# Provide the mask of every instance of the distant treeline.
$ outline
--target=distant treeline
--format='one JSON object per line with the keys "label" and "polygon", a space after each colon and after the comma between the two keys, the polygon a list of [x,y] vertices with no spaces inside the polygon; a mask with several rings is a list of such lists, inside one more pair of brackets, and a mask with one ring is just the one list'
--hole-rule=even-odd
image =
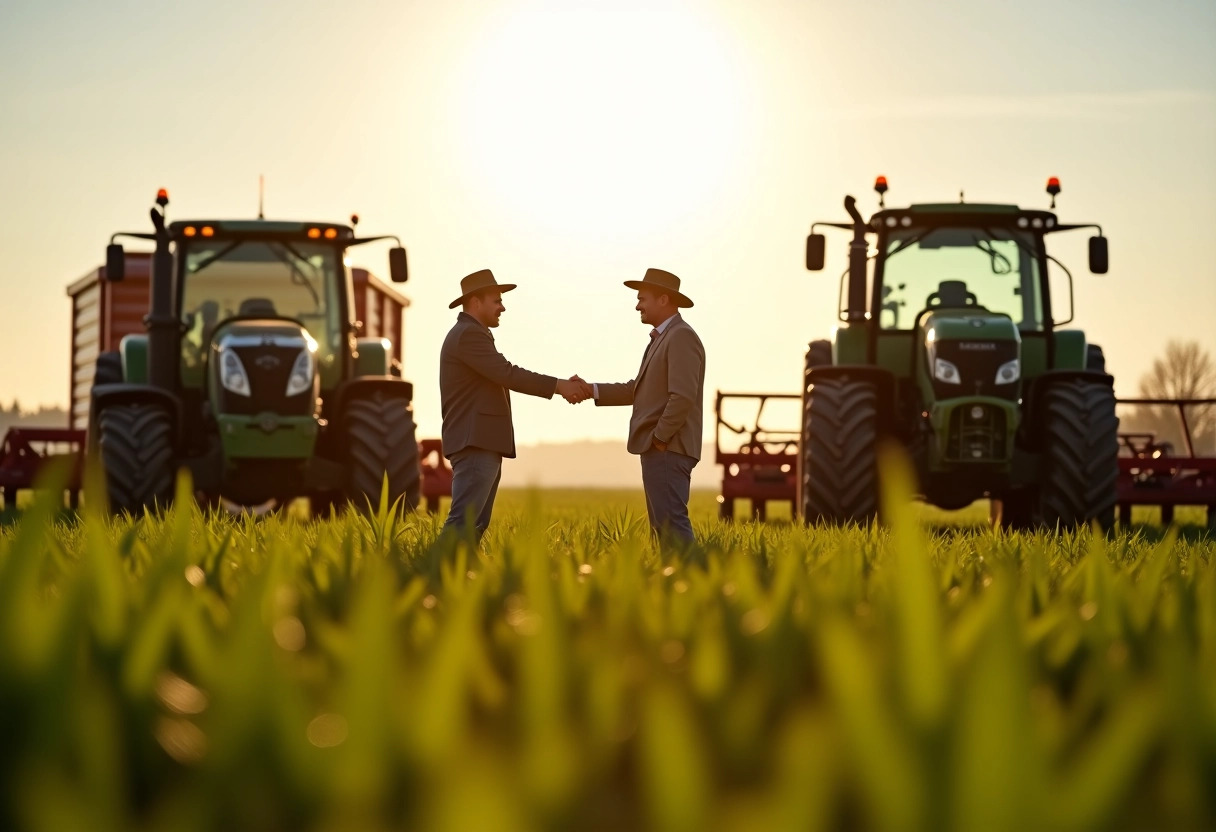
{"label": "distant treeline", "polygon": [[21,425],[32,426],[53,426],[58,427],[67,425],[67,413],[61,406],[39,406],[37,410],[24,409],[18,400],[14,399],[8,408],[0,401],[0,432],[10,427]]}

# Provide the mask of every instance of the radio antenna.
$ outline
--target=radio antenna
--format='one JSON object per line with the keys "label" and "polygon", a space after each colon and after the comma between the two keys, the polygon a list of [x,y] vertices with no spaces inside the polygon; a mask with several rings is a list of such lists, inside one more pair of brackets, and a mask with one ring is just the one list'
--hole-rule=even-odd
{"label": "radio antenna", "polygon": [[264,175],[260,174],[259,177],[259,201],[258,218],[259,220],[264,219],[264,213],[263,209],[264,199]]}

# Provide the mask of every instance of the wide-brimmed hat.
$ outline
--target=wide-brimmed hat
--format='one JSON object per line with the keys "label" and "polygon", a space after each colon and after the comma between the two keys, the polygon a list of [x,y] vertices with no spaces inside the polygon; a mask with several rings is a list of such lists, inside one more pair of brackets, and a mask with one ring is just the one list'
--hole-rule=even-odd
{"label": "wide-brimmed hat", "polygon": [[644,288],[667,293],[674,297],[677,308],[690,308],[694,305],[692,300],[679,291],[681,283],[680,278],[669,272],[654,268],[649,268],[641,281],[625,281],[624,286],[636,290]]}
{"label": "wide-brimmed hat", "polygon": [[461,287],[462,295],[450,304],[448,308],[453,309],[461,305],[471,295],[484,289],[496,289],[502,294],[517,288],[516,284],[498,284],[491,270],[483,269],[464,277],[461,281]]}

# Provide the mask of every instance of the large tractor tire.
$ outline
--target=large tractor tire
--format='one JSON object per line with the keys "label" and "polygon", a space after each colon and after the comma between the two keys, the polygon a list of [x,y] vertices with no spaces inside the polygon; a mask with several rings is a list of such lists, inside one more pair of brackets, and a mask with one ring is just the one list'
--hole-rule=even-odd
{"label": "large tractor tire", "polygon": [[1044,444],[1042,473],[1035,522],[1050,527],[1070,527],[1088,524],[1096,519],[1103,529],[1110,529],[1114,523],[1117,498],[1118,454],[1118,420],[1115,410],[1115,396],[1111,387],[1098,381],[1079,380],[1050,386],[1044,395],[1042,411]]}
{"label": "large tractor tire", "polygon": [[413,511],[420,502],[421,475],[415,424],[404,398],[377,393],[368,398],[354,400],[348,405],[345,416],[346,441],[348,452],[348,500],[357,510],[375,509],[379,504],[384,476],[388,474],[388,495],[390,504],[402,497],[407,511]]}
{"label": "large tractor tire", "polygon": [[138,403],[112,405],[104,408],[97,418],[98,442],[111,512],[138,514],[145,509],[164,508],[170,503],[174,492],[174,459],[173,426],[170,414],[161,406]]}
{"label": "large tractor tire", "polygon": [[801,512],[805,523],[843,524],[853,522],[865,524],[875,520],[878,509],[878,480],[876,458],[878,431],[877,393],[868,382],[837,379],[819,381],[806,395],[801,447]]}
{"label": "large tractor tire", "polygon": [[116,351],[106,351],[99,354],[96,362],[93,386],[122,383],[124,379],[123,375],[122,362],[120,353]]}

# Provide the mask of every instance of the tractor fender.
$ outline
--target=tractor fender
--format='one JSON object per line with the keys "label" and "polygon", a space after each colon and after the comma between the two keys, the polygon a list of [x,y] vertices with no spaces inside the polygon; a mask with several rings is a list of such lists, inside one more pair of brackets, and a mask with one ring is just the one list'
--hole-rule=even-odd
{"label": "tractor fender", "polygon": [[813,367],[807,370],[803,394],[810,387],[819,382],[830,380],[853,380],[864,381],[874,385],[877,393],[877,408],[879,419],[879,432],[884,433],[893,432],[896,426],[896,418],[895,403],[897,399],[897,383],[895,375],[890,370],[872,365],[832,365]]}
{"label": "tractor fender", "polygon": [[87,441],[90,452],[96,450],[97,432],[94,428],[98,416],[103,408],[116,405],[140,403],[160,404],[168,411],[173,422],[175,447],[180,444],[181,414],[181,401],[176,395],[162,389],[145,384],[125,383],[113,383],[94,386],[91,391]]}
{"label": "tractor fender", "polygon": [[1103,384],[1113,389],[1114,379],[1112,375],[1104,372],[1089,370],[1062,369],[1043,372],[1027,383],[1023,391],[1023,417],[1021,430],[1023,443],[1032,450],[1040,448],[1042,414],[1041,409],[1045,392],[1054,385],[1069,383],[1080,380]]}
{"label": "tractor fender", "polygon": [[344,417],[347,404],[354,399],[367,397],[378,390],[387,396],[404,398],[407,402],[412,402],[413,390],[412,383],[393,376],[375,376],[373,377],[357,377],[346,381],[339,385],[334,394],[335,404],[333,411],[335,423],[340,423]]}
{"label": "tractor fender", "polygon": [[393,376],[364,376],[350,379],[340,384],[332,395],[333,405],[328,417],[330,427],[319,446],[320,455],[342,460],[348,451],[346,444],[346,424],[348,407],[352,402],[369,398],[379,391],[383,396],[402,399],[408,406],[412,403],[413,387],[412,383]]}
{"label": "tractor fender", "polygon": [[390,375],[392,362],[391,343],[387,338],[359,338],[356,343],[355,362],[355,369],[356,377]]}

